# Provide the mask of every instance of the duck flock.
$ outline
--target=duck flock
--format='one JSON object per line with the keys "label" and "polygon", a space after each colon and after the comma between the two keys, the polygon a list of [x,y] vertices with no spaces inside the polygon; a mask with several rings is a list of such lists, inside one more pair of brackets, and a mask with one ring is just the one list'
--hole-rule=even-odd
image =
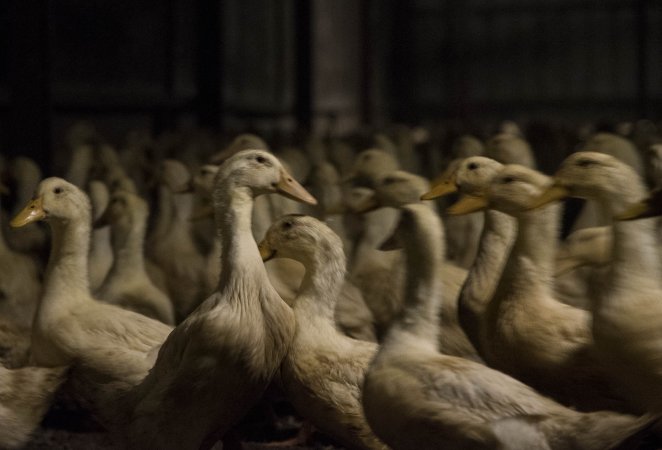
{"label": "duck flock", "polygon": [[[614,133],[581,131],[573,136],[573,144],[551,155],[548,148],[537,152],[513,122],[479,136],[447,133],[446,145],[430,145],[434,131],[401,126],[363,139],[307,136],[296,145],[270,145],[258,135],[214,136],[199,129],[153,135],[135,130],[116,148],[86,122],[71,128],[62,155],[47,178],[27,156],[0,158],[2,225],[0,232],[0,448],[28,448],[58,415],[96,425],[117,449],[237,449],[260,440],[265,446],[332,446],[350,449],[609,449],[662,448],[662,270],[659,252],[662,228],[662,131],[647,121]],[[289,421],[290,439],[277,442],[274,431]],[[543,172],[536,169],[536,159],[563,161]],[[586,200],[582,204],[560,201],[572,197]]]}

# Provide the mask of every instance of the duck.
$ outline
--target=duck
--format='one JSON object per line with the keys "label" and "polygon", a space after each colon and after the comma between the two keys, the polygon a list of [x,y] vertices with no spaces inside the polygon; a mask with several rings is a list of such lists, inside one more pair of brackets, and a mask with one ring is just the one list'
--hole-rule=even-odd
{"label": "duck", "polygon": [[[494,294],[516,236],[517,230],[517,221],[507,214],[493,209],[486,209],[481,212],[468,213],[469,215],[484,214],[484,223],[478,244],[476,257],[461,288],[457,302],[458,320],[467,337],[479,354],[484,352],[483,344],[486,340],[486,333],[485,317],[487,308]],[[491,158],[479,156],[458,160],[453,170],[448,170],[434,183],[429,191],[420,197],[425,200],[430,200],[458,192],[467,197],[481,195],[489,186],[494,178],[503,169],[503,164]]]}
{"label": "duck", "polygon": [[286,215],[272,224],[259,246],[260,253],[264,261],[274,258],[290,258],[302,263],[306,270],[302,286],[293,302],[296,330],[292,344],[281,365],[279,381],[286,395],[301,415],[311,421],[315,427],[349,448],[364,449],[386,449],[385,445],[374,436],[363,415],[360,400],[360,392],[365,372],[377,349],[377,344],[354,339],[338,331],[335,321],[335,305],[340,295],[345,278],[346,260],[340,238],[326,225],[313,217],[300,215]]}
{"label": "duck", "polygon": [[113,254],[113,263],[109,272],[96,293],[99,299],[139,313],[170,325],[175,325],[175,315],[171,299],[153,284],[145,269],[144,252],[144,239],[149,211],[147,202],[132,192],[117,191],[111,197],[105,212],[94,223],[95,228],[110,225]]}
{"label": "duck", "polygon": [[236,423],[259,399],[273,378],[288,350],[295,332],[295,315],[278,295],[270,283],[252,232],[251,218],[254,200],[258,195],[275,192],[314,206],[316,201],[283,167],[277,158],[264,150],[243,150],[226,159],[215,177],[213,196],[215,219],[221,239],[222,255],[222,270],[217,289],[172,332],[160,348],[156,361],[147,376],[133,394],[135,406],[130,417],[129,441],[132,448],[188,449],[209,448],[226,435]]}
{"label": "duck", "polygon": [[451,209],[456,213],[488,207],[513,216],[518,222],[517,235],[493,296],[485,311],[485,330],[481,356],[491,367],[501,370],[565,404],[587,411],[602,409],[628,410],[627,404],[610,387],[606,371],[595,353],[590,328],[590,312],[567,305],[555,299],[553,287],[554,266],[560,205],[551,205],[543,209],[529,211],[528,206],[551,182],[551,178],[535,170],[518,165],[505,165],[493,179],[487,191],[480,196],[470,197],[470,203],[459,202]]}
{"label": "duck", "polygon": [[66,379],[69,368],[65,366],[49,368],[35,367],[26,367],[15,369],[8,369],[0,364],[0,447],[4,449],[19,449],[24,447],[29,441],[32,435],[53,402],[54,396],[58,389]]}
{"label": "duck", "polygon": [[[449,262],[444,260],[439,274],[446,296],[441,308],[441,321],[442,331],[440,337],[442,351],[448,354],[479,360],[479,357],[457,321],[457,298],[461,287],[467,275],[467,271]],[[363,205],[354,207],[363,212],[368,211],[374,208],[397,208],[405,204],[419,202],[422,195],[429,190],[429,182],[424,178],[405,171],[396,171],[383,175],[377,182],[373,196],[365,198]],[[404,282],[404,268],[402,252],[394,252],[396,259],[390,268],[388,278],[389,282],[376,292],[373,301],[382,302],[380,308],[383,312],[379,317],[382,321],[377,323],[377,329],[381,331],[381,336],[393,318],[401,311],[403,301],[401,288]],[[426,205],[436,213],[435,205],[427,201]]]}
{"label": "duck", "polygon": [[[662,412],[662,400],[657,389],[662,381],[662,365],[658,356],[662,351],[662,306],[659,302],[662,292],[662,283],[660,279],[660,257],[654,218],[628,221],[612,221],[613,233],[612,260],[603,284],[592,291],[591,304],[591,329],[596,350],[607,367],[614,387],[637,408],[645,411]],[[599,205],[605,215],[612,218],[627,213],[631,205],[648,196],[646,185],[633,167],[612,156],[603,153],[582,151],[570,155],[562,163],[554,178],[554,182],[531,203],[530,208],[538,208],[558,200],[571,196],[589,199]]]}
{"label": "duck", "polygon": [[[484,224],[484,218],[482,213],[474,213],[473,214],[457,215],[450,215],[446,214],[444,217],[444,224],[446,232],[446,239],[447,259],[451,261],[462,268],[469,269],[475,260],[478,250],[478,244]],[[433,182],[435,186],[443,185],[448,181],[457,170],[462,161],[472,156],[462,156],[450,161],[443,172]],[[464,144],[470,149],[464,150],[461,148],[457,151],[467,153],[471,152],[471,146]],[[448,195],[457,191],[453,189],[443,193]],[[447,185],[453,187],[453,182]],[[438,196],[434,196],[430,198],[438,198]]]}
{"label": "duck", "polygon": [[[92,230],[92,239],[90,248],[89,263],[89,267],[90,287],[92,291],[97,291],[108,274],[113,264],[113,253],[110,236],[110,229],[106,227],[100,227]],[[91,180],[88,185],[89,197],[92,203],[93,217],[95,219],[99,218],[107,208],[110,196],[110,192],[105,182],[98,180]]]}
{"label": "duck", "polygon": [[438,352],[438,311],[443,293],[438,273],[442,262],[443,248],[442,226],[439,217],[423,203],[402,206],[402,213],[393,238],[388,240],[382,248],[405,247],[407,266],[407,279],[405,290],[405,310],[393,322],[366,373],[362,393],[362,404],[367,421],[377,436],[392,449],[443,448],[482,448],[601,449],[612,448],[634,435],[645,433],[652,419],[648,416],[637,417],[608,411],[585,413],[575,411],[539,394],[535,390],[503,373],[467,359],[442,354]]}
{"label": "duck", "polygon": [[[41,290],[41,265],[32,257],[11,248],[3,232],[0,229],[0,364],[11,369],[25,366],[29,360],[29,354],[31,327]],[[0,195],[9,193],[9,189],[0,183]]]}
{"label": "duck", "polygon": [[[643,176],[644,172],[644,165],[637,149],[633,143],[628,139],[613,133],[601,132],[591,135],[587,141],[580,146],[580,151],[589,151],[603,153],[618,159],[631,166],[639,176]],[[587,200],[579,215],[573,224],[572,231],[584,228],[609,225],[612,219],[605,212],[603,208],[591,200]]]}
{"label": "duck", "polygon": [[178,324],[203,301],[208,292],[205,269],[206,260],[195,244],[192,232],[192,224],[190,220],[193,204],[193,195],[187,191],[186,187],[190,180],[190,173],[184,164],[175,160],[166,160],[161,163],[161,176],[156,224],[149,237],[147,247],[150,259],[162,269],[166,276],[168,295],[174,303],[176,319]]}
{"label": "duck", "polygon": [[535,169],[537,166],[534,154],[529,144],[524,138],[517,134],[503,132],[494,136],[487,141],[485,152],[485,156],[489,157],[504,164],[518,164]]}
{"label": "duck", "polygon": [[[14,182],[15,190],[15,207],[12,211],[12,216],[18,212],[18,208],[20,208],[29,201],[37,184],[42,179],[40,167],[30,158],[23,156],[18,156],[12,160],[9,169]],[[8,229],[12,248],[20,252],[34,254],[41,256],[47,244],[47,237],[44,229],[40,227],[30,227],[21,229]]]}
{"label": "duck", "polygon": [[588,301],[590,297],[589,291],[594,284],[599,284],[611,259],[611,252],[613,237],[611,226],[581,228],[574,231],[558,246],[555,259],[554,287],[557,298],[564,303],[584,309],[589,310],[590,306]]}
{"label": "duck", "polygon": [[87,351],[98,352],[106,348],[124,347],[129,352],[147,352],[162,342],[171,330],[169,326],[130,311],[98,301],[91,294],[88,277],[88,251],[90,243],[91,217],[91,206],[89,198],[81,189],[61,178],[51,176],[41,181],[36,189],[34,198],[9,224],[14,227],[21,227],[37,221],[47,221],[52,233],[52,246],[41,295],[33,324],[31,355],[35,364],[44,367],[69,365]]}

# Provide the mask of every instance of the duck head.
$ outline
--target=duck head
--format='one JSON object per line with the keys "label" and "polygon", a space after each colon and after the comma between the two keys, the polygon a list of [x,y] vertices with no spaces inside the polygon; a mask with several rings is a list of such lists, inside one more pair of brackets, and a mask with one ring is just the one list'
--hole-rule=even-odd
{"label": "duck head", "polygon": [[312,205],[317,204],[317,200],[300,185],[287,171],[275,156],[263,150],[245,150],[239,152],[227,159],[219,169],[215,181],[216,190],[228,180],[233,188],[250,188],[253,197],[269,193],[278,193],[293,200]]}
{"label": "duck head", "polygon": [[56,221],[65,222],[71,219],[83,217],[89,219],[91,208],[89,198],[81,189],[61,178],[52,177],[45,179],[38,184],[33,198],[14,218],[10,223],[13,228],[21,227],[36,221],[45,221],[52,222]]}

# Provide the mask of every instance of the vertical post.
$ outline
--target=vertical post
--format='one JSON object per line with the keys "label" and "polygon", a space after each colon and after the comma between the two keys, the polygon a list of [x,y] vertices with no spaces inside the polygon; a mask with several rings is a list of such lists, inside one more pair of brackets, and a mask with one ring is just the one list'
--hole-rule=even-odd
{"label": "vertical post", "polygon": [[648,56],[649,34],[647,23],[647,0],[637,0],[635,8],[635,16],[637,35],[636,37],[637,41],[636,58],[637,112],[641,118],[646,118],[649,112],[648,89],[648,69],[647,60]]}
{"label": "vertical post", "polygon": [[197,43],[196,79],[197,85],[197,94],[195,108],[199,125],[216,130],[222,128],[222,74],[221,65],[222,55],[221,28],[220,24],[221,18],[220,2],[216,0],[197,0],[196,21]]}
{"label": "vertical post", "polygon": [[371,25],[371,0],[361,0],[360,12],[361,54],[361,78],[360,105],[361,120],[364,125],[371,125],[373,121],[372,115],[373,101],[373,71],[372,73],[373,63],[372,28]]}
{"label": "vertical post", "polygon": [[49,0],[23,0],[10,2],[9,12],[10,60],[9,75],[10,101],[8,120],[9,155],[20,154],[29,156],[36,160],[45,171],[50,170],[51,130],[51,96],[49,70]]}
{"label": "vertical post", "polygon": [[296,61],[296,70],[295,74],[296,84],[295,89],[296,93],[295,108],[295,115],[298,125],[301,130],[311,130],[313,107],[313,60],[312,56],[313,40],[312,25],[313,13],[312,4],[314,0],[295,0],[296,48],[295,47]]}

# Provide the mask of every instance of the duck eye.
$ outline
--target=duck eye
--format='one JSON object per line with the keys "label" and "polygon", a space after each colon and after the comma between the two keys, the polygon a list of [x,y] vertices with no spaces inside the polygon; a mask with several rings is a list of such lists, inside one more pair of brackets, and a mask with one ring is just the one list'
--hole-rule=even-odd
{"label": "duck eye", "polygon": [[480,166],[476,163],[472,162],[473,163],[469,163],[467,167],[468,167],[469,170],[474,170],[478,168]]}
{"label": "duck eye", "polygon": [[53,189],[53,192],[56,194],[60,194],[64,191],[63,190],[61,187],[57,187]]}
{"label": "duck eye", "polygon": [[288,221],[283,223],[283,229],[287,229],[285,230],[291,229],[293,225],[291,221]]}
{"label": "duck eye", "polygon": [[384,184],[392,184],[396,182],[397,180],[397,179],[392,177],[388,177],[384,179]]}
{"label": "duck eye", "polygon": [[505,184],[509,184],[515,181],[515,178],[511,176],[507,176],[502,179],[502,183]]}
{"label": "duck eye", "polygon": [[266,162],[266,159],[265,158],[261,156],[257,156],[256,159],[257,162],[262,164]]}

